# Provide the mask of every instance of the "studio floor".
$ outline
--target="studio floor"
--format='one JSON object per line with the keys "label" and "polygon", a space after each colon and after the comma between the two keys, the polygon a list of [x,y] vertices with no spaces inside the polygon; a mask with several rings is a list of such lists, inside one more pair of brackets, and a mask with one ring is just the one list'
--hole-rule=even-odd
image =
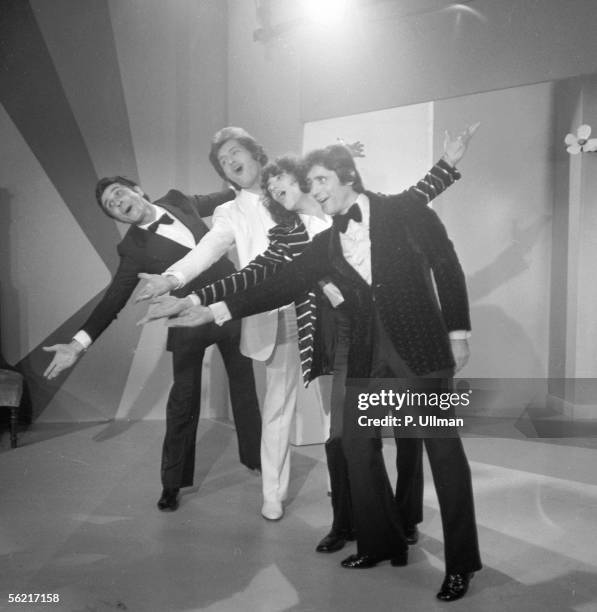
{"label": "studio floor", "polygon": [[[137,612],[204,611],[427,611],[446,609],[457,611],[596,611],[597,602],[597,439],[541,439],[465,438],[465,444],[471,464],[484,569],[475,575],[468,596],[448,605],[434,599],[443,577],[443,550],[437,502],[426,464],[425,516],[418,545],[411,547],[408,567],[395,569],[388,562],[367,570],[345,570],[339,562],[354,550],[354,543],[331,556],[314,552],[315,545],[329,528],[331,514],[323,446],[293,447],[291,490],[284,519],[274,524],[260,518],[260,477],[238,464],[234,431],[228,422],[201,420],[198,439],[196,487],[184,489],[179,510],[173,513],[160,513],[154,505],[160,493],[159,461],[164,422],[154,421],[36,425],[21,434],[18,449],[10,450],[7,431],[0,437],[0,609],[87,612],[125,610]],[[9,594],[58,594],[59,603],[8,603]],[[384,445],[388,467],[393,465],[395,445],[388,439]]]}

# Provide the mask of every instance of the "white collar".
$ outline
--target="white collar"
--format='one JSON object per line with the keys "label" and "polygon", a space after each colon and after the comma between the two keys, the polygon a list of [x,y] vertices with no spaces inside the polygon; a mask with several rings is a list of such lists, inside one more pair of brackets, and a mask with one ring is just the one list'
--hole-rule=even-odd
{"label": "white collar", "polygon": [[165,209],[158,205],[153,203],[150,203],[154,210],[155,216],[154,220],[148,223],[140,225],[137,225],[138,228],[143,229],[147,229],[150,225],[156,221],[165,213],[170,215]]}

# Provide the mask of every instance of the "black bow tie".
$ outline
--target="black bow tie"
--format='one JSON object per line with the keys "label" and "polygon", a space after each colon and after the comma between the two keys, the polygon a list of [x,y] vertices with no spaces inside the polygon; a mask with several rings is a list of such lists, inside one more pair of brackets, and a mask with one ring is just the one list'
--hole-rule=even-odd
{"label": "black bow tie", "polygon": [[352,219],[356,222],[360,223],[362,220],[362,215],[360,207],[355,203],[349,208],[345,214],[339,215],[335,215],[333,218],[333,224],[337,229],[340,233],[345,233],[347,229],[350,219]]}
{"label": "black bow tie", "polygon": [[174,219],[165,212],[160,218],[152,223],[147,227],[147,231],[154,233],[158,230],[159,225],[163,224],[168,225],[174,223]]}

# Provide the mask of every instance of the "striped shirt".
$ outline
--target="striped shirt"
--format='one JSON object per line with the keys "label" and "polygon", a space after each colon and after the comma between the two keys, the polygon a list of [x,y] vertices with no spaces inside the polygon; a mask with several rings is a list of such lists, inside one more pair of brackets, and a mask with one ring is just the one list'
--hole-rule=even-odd
{"label": "striped shirt", "polygon": [[[310,242],[309,235],[302,221],[298,218],[292,226],[278,225],[270,229],[268,233],[269,243],[268,249],[253,260],[243,269],[199,290],[197,294],[203,305],[208,305],[222,300],[227,296],[257,285],[277,271],[284,263],[289,262],[299,256]],[[298,341],[303,381],[307,386],[311,379],[311,374],[316,316],[316,297],[314,291],[310,291],[295,302],[298,332]]]}

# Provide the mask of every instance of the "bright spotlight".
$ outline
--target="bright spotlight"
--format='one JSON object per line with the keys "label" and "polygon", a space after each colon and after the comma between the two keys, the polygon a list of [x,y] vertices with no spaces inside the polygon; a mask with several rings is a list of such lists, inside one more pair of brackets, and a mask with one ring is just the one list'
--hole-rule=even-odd
{"label": "bright spotlight", "polygon": [[341,22],[346,18],[349,6],[349,0],[302,0],[303,11],[308,19],[313,22],[321,25]]}

